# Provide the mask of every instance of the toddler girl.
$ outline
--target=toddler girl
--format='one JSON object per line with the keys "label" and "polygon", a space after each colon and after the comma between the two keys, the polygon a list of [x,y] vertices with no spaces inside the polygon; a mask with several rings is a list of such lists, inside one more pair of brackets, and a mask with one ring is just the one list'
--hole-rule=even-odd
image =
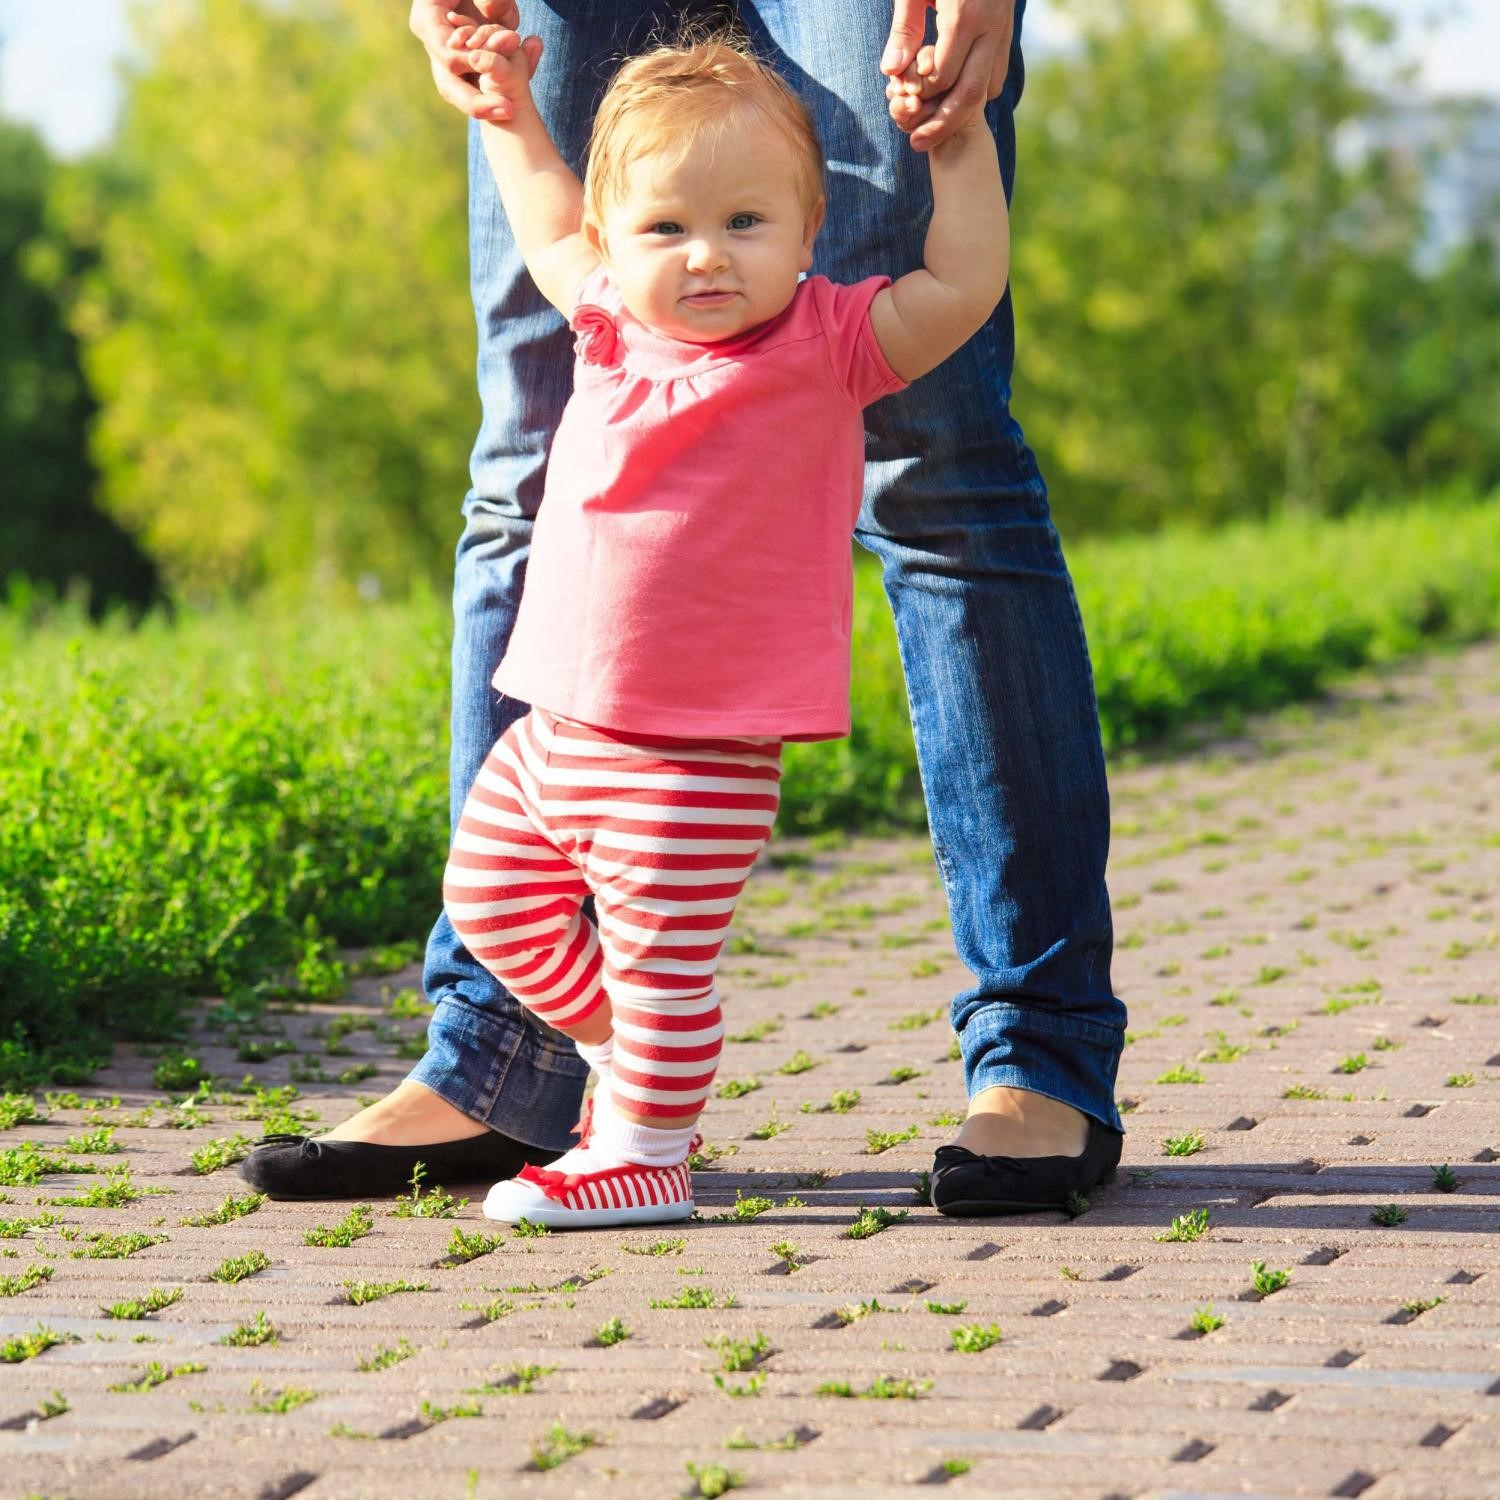
{"label": "toddler girl", "polygon": [[[467,798],[444,878],[444,903],[458,936],[525,1007],[569,1037],[600,1078],[572,1149],[546,1169],[531,1166],[488,1192],[486,1216],[566,1228],[670,1221],[694,1212],[688,1160],[723,1042],[714,970],[745,879],[770,834],[778,802],[781,743],[847,734],[853,530],[863,494],[863,407],[930,370],[983,325],[1004,291],[1008,256],[1005,206],[994,143],[981,116],[930,152],[935,204],[921,269],[846,286],[808,275],[824,210],[822,153],[808,112],[776,74],[724,35],[653,50],[621,67],[599,106],[582,183],[562,159],[532,104],[528,81],[542,44],[501,27],[460,25],[454,37],[493,100],[483,145],[531,277],[576,332],[575,387],[552,446],[520,610],[494,686],[531,707],[498,741]],[[914,74],[891,108],[899,124],[921,87]],[[580,910],[593,893],[597,925]]]}

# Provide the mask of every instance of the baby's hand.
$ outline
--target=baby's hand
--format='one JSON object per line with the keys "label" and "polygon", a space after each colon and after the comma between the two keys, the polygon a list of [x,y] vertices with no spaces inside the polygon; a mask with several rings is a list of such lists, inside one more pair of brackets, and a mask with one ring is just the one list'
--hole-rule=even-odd
{"label": "baby's hand", "polygon": [[942,91],[932,88],[929,78],[935,67],[934,49],[930,44],[920,48],[913,60],[901,74],[887,80],[886,91],[890,115],[899,128],[908,135],[933,114],[935,106],[926,102]]}
{"label": "baby's hand", "polygon": [[514,29],[492,24],[473,25],[458,13],[449,13],[455,28],[450,37],[450,50],[464,58],[468,67],[477,77],[478,89],[488,102],[484,117],[494,123],[513,122],[520,113],[532,107],[529,80],[539,61],[543,44],[539,36],[523,38]]}

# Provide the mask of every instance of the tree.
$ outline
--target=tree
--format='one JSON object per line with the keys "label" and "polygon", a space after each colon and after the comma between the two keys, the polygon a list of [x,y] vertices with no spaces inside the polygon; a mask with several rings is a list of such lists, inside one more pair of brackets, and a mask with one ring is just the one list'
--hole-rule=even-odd
{"label": "tree", "polygon": [[[1387,22],[1369,7],[1338,0],[1286,0],[1253,9],[1229,0],[1059,0],[1082,28],[1082,49],[1034,69],[1018,119],[1022,134],[1014,276],[1020,340],[1016,400],[1058,497],[1059,516],[1072,525],[1143,525],[1181,514],[1208,522],[1287,507],[1335,510],[1419,478],[1408,451],[1393,445],[1391,376],[1437,295],[1413,267],[1421,227],[1416,181],[1383,153],[1353,150],[1353,130],[1383,106],[1352,74],[1345,54],[1354,36],[1377,53],[1391,41]],[[1438,386],[1455,395],[1456,369],[1428,369]]]}
{"label": "tree", "polygon": [[142,534],[176,590],[204,594],[269,585],[326,592],[371,574],[386,584],[447,573],[476,413],[466,266],[464,124],[432,92],[422,56],[392,8],[359,0],[312,0],[292,8],[262,0],[180,0],[141,16],[146,59],[133,79],[117,149],[62,208],[76,236],[97,240],[98,270],[76,310],[91,377],[104,405],[94,444],[110,509]]}
{"label": "tree", "polygon": [[82,583],[96,608],[115,601],[145,604],[156,590],[156,571],[132,539],[94,507],[96,474],[88,458],[86,431],[94,406],[82,375],[76,344],[65,323],[61,295],[67,276],[76,269],[68,250],[45,232],[45,201],[54,169],[40,141],[28,129],[0,120],[0,476],[0,596],[15,575],[63,590]]}

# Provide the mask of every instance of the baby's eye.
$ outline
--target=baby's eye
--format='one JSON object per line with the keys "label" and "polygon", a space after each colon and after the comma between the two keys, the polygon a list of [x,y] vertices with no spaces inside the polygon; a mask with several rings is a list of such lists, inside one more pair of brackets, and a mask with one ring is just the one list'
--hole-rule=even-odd
{"label": "baby's eye", "polygon": [[747,212],[733,215],[730,221],[730,227],[734,229],[748,229],[758,222],[757,216],[752,213]]}
{"label": "baby's eye", "polygon": [[648,233],[654,234],[673,235],[681,233],[681,226],[671,221],[661,221],[650,226]]}

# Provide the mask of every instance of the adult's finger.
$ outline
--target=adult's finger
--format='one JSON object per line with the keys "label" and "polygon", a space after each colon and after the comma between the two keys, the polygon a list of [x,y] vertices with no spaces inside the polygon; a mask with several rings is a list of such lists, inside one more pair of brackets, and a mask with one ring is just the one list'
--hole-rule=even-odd
{"label": "adult's finger", "polygon": [[951,88],[932,101],[935,107],[931,117],[911,130],[912,146],[919,150],[928,150],[952,134],[975,113],[983,109],[992,77],[993,56],[982,41],[971,50],[962,72]]}
{"label": "adult's finger", "polygon": [[887,44],[880,63],[880,70],[889,75],[897,74],[905,68],[915,55],[925,34],[926,12],[933,0],[894,0],[892,23]]}
{"label": "adult's finger", "polygon": [[941,89],[950,89],[964,73],[972,47],[980,45],[1003,45],[1008,53],[1011,48],[1011,34],[1016,28],[1016,0],[938,0],[938,42],[933,50],[933,82]]}

